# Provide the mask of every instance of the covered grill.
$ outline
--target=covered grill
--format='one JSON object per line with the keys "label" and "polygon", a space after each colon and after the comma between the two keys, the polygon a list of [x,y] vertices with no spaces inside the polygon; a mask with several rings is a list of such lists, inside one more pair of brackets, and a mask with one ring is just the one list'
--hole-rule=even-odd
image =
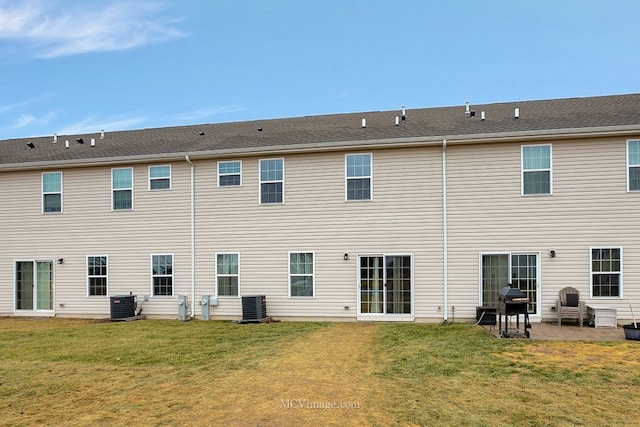
{"label": "covered grill", "polygon": [[[511,337],[524,336],[529,338],[530,334],[528,330],[530,327],[528,313],[528,306],[529,300],[525,294],[519,289],[514,287],[510,283],[499,291],[499,305],[498,309],[499,331],[503,338]],[[523,324],[523,331],[520,331],[520,315],[524,315]],[[513,320],[510,319],[515,315],[515,329]],[[504,329],[503,326],[503,316],[504,318]]]}

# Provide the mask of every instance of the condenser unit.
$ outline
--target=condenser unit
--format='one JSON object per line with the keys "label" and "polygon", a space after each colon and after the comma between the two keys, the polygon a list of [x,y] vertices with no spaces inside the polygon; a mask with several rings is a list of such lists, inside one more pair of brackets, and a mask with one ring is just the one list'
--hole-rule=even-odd
{"label": "condenser unit", "polygon": [[242,322],[261,322],[267,319],[266,302],[266,295],[252,295],[250,296],[242,296],[242,307],[243,317]]}

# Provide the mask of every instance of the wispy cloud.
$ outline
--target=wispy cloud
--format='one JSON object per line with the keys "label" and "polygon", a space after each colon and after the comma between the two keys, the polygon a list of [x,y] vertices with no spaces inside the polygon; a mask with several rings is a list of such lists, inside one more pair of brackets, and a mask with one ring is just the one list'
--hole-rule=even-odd
{"label": "wispy cloud", "polygon": [[168,118],[169,122],[187,123],[192,124],[197,121],[203,120],[223,114],[235,113],[244,110],[244,108],[236,106],[222,106],[224,107],[204,108],[182,113],[176,114]]}
{"label": "wispy cloud", "polygon": [[101,129],[108,131],[114,131],[134,129],[141,126],[148,119],[145,117],[128,117],[120,118],[114,117],[103,120],[98,120],[92,116],[71,124],[67,125],[60,129],[57,129],[55,132],[62,135],[85,134],[92,133],[99,133]]}
{"label": "wispy cloud", "polygon": [[18,2],[7,0],[0,0],[0,39],[20,41],[34,48],[36,57],[51,58],[100,51],[109,51],[130,49],[144,45],[186,36],[174,25],[181,20],[162,15],[162,6],[159,2],[125,0],[100,3],[69,2],[34,0],[25,0]]}
{"label": "wispy cloud", "polygon": [[57,115],[53,112],[49,112],[43,115],[37,116],[26,113],[19,116],[15,122],[11,127],[13,129],[19,129],[24,128],[28,126],[42,126],[48,124]]}

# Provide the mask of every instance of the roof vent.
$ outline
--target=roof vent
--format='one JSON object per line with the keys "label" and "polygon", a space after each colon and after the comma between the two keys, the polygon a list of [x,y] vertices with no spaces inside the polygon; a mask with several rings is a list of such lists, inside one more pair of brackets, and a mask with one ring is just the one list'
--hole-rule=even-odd
{"label": "roof vent", "polygon": [[367,119],[363,118],[361,123],[361,127],[364,128],[366,128],[366,120]]}
{"label": "roof vent", "polygon": [[93,147],[95,147],[96,143],[95,138],[91,138],[90,142],[90,146]]}
{"label": "roof vent", "polygon": [[32,142],[28,142],[30,143],[27,143],[27,147],[30,149],[36,148],[35,147],[35,146]]}
{"label": "roof vent", "polygon": [[406,121],[406,111],[405,106],[402,106],[402,110],[401,119],[403,122]]}
{"label": "roof vent", "polygon": [[515,108],[514,113],[514,118],[519,118],[520,114],[520,110],[519,108]]}
{"label": "roof vent", "polygon": [[68,149],[69,147],[69,141],[67,140],[65,140],[65,148]]}
{"label": "roof vent", "polygon": [[470,105],[469,101],[466,101],[465,104],[465,114],[469,114],[471,113],[470,109]]}
{"label": "roof vent", "polygon": [[101,134],[100,139],[104,139],[104,129],[101,129]]}
{"label": "roof vent", "polygon": [[263,130],[263,128],[262,127],[258,127],[257,130],[257,131],[262,132]]}
{"label": "roof vent", "polygon": [[469,113],[470,117],[475,117],[475,111],[473,110],[472,109]]}
{"label": "roof vent", "polygon": [[53,143],[57,143],[57,135],[55,132],[53,135],[53,141],[52,141]]}
{"label": "roof vent", "polygon": [[84,144],[84,142],[83,138],[77,138],[76,141],[79,144]]}
{"label": "roof vent", "polygon": [[205,134],[205,133],[201,131],[200,133],[199,131],[199,135],[201,136],[204,136]]}
{"label": "roof vent", "polygon": [[484,121],[485,119],[485,111],[482,111],[481,114],[481,120]]}
{"label": "roof vent", "polygon": [[399,126],[399,121],[400,119],[397,115],[395,118],[395,126]]}

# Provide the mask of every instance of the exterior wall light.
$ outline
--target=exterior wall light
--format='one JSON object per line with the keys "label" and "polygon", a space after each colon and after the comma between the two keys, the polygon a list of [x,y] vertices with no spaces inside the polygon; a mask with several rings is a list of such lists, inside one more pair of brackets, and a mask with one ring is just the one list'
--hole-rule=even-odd
{"label": "exterior wall light", "polygon": [[347,253],[345,253],[343,257],[345,261],[349,259],[349,254]]}

